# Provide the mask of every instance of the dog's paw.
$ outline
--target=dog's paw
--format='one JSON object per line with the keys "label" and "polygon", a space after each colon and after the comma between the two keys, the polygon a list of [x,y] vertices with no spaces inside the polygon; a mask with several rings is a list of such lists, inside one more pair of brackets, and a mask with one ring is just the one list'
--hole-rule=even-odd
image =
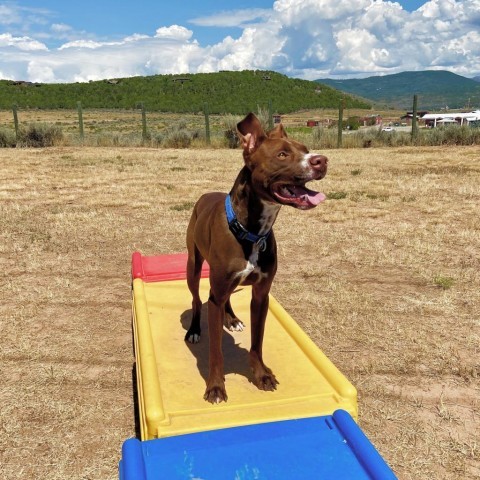
{"label": "dog's paw", "polygon": [[244,330],[245,326],[245,324],[241,321],[239,319],[235,319],[235,320],[231,322],[228,328],[229,331],[235,331],[239,332]]}
{"label": "dog's paw", "polygon": [[276,390],[279,383],[272,371],[262,363],[254,366],[252,370],[254,378],[254,382],[260,390],[268,391],[272,391]]}
{"label": "dog's paw", "polygon": [[228,398],[225,388],[221,386],[214,386],[216,387],[207,388],[204,397],[205,400],[213,404],[218,404],[222,402],[226,402]]}
{"label": "dog's paw", "polygon": [[190,343],[193,344],[199,343],[200,339],[200,335],[196,334],[193,334],[189,336],[185,339]]}
{"label": "dog's paw", "polygon": [[267,373],[257,380],[257,385],[259,389],[266,391],[274,391],[276,390],[279,383],[273,373]]}
{"label": "dog's paw", "polygon": [[236,331],[239,332],[243,331],[245,327],[245,325],[242,321],[235,317],[229,316],[231,315],[227,314],[225,316],[225,320],[224,324],[227,329],[232,332]]}
{"label": "dog's paw", "polygon": [[185,341],[190,342],[188,343],[194,344],[199,343],[200,339],[200,332],[191,332],[189,330],[185,336]]}

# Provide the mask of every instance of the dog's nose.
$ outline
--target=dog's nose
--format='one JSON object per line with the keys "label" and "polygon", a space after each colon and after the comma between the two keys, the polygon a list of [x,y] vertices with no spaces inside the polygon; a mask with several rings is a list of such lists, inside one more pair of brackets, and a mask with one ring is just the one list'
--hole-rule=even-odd
{"label": "dog's nose", "polygon": [[311,155],[309,158],[309,163],[312,168],[316,170],[321,170],[326,168],[328,162],[328,158],[326,156],[320,155]]}

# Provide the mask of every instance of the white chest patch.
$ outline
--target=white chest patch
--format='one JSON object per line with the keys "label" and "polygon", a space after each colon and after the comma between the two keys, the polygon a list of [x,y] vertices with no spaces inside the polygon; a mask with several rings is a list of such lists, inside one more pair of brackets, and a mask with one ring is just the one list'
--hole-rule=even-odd
{"label": "white chest patch", "polygon": [[262,272],[260,268],[257,263],[258,262],[259,246],[254,245],[251,253],[247,261],[246,267],[241,271],[236,274],[236,278],[240,278],[240,284],[242,284],[250,274],[254,273],[258,274],[258,280],[267,276],[267,274]]}

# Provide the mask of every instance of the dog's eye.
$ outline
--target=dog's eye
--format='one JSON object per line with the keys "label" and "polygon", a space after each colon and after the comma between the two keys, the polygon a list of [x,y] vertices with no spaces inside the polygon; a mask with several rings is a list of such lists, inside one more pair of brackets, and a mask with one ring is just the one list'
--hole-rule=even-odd
{"label": "dog's eye", "polygon": [[285,151],[282,151],[277,154],[277,156],[278,158],[283,159],[287,158],[288,155],[287,154]]}

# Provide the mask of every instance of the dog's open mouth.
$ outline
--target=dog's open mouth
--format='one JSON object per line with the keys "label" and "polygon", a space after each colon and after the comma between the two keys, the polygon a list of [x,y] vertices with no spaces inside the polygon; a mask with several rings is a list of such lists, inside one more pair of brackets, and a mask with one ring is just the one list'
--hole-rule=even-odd
{"label": "dog's open mouth", "polygon": [[272,191],[277,200],[278,201],[283,204],[287,204],[302,209],[308,209],[316,207],[320,203],[325,200],[326,196],[322,193],[311,190],[304,185],[286,184],[280,183],[273,186]]}

